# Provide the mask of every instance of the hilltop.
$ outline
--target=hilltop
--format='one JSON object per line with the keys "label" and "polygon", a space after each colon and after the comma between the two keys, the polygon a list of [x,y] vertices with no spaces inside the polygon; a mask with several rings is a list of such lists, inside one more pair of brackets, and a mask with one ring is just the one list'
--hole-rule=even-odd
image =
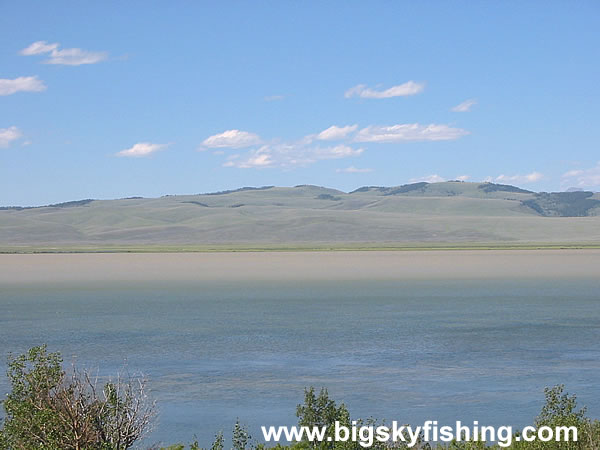
{"label": "hilltop", "polygon": [[55,247],[86,246],[97,247],[139,245],[193,245],[292,245],[361,243],[422,244],[525,243],[600,243],[600,194],[583,191],[551,193],[538,193],[509,185],[452,181],[439,183],[416,183],[393,187],[365,186],[348,193],[329,188],[309,185],[290,187],[247,187],[228,191],[191,195],[169,195],[158,198],[133,197],[113,200],[98,200],[88,199],[37,207],[0,207],[0,247],[9,250],[16,247]]}

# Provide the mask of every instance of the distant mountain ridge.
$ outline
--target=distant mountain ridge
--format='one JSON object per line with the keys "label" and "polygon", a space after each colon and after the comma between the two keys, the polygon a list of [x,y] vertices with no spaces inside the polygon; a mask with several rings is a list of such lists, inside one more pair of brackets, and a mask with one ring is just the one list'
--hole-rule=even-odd
{"label": "distant mountain ridge", "polygon": [[[531,209],[542,216],[553,217],[581,217],[588,216],[592,211],[600,206],[600,200],[594,197],[594,192],[581,190],[571,190],[564,192],[555,192],[551,193],[543,192],[538,193],[511,185],[483,182],[485,183],[467,183],[477,185],[477,189],[487,194],[494,192],[530,194],[534,197],[521,200],[521,204]],[[415,195],[450,196],[459,195],[469,196],[468,192],[452,189],[436,189],[442,185],[446,186],[450,183],[466,183],[461,181],[450,181],[439,183],[417,182],[393,187],[373,186],[364,186],[347,193],[349,195],[367,192],[376,193],[386,196],[406,194]],[[19,210],[39,208],[63,208],[87,205],[95,199],[83,199],[36,207],[6,206],[0,207],[0,210]],[[215,196],[232,194],[251,191],[262,191],[272,189],[276,186],[263,186],[261,187],[244,187],[236,189],[198,194],[200,196]],[[297,185],[291,189],[306,188],[320,189],[342,194],[347,194],[339,190],[312,185]],[[317,195],[316,199],[339,200],[343,198],[326,193]],[[205,203],[194,201],[185,202],[202,206],[211,207]],[[124,199],[145,199],[137,196]],[[178,197],[173,195],[167,195],[164,197]],[[240,204],[232,206],[244,206]],[[597,215],[597,212],[590,215]]]}
{"label": "distant mountain ridge", "polygon": [[168,195],[158,198],[131,197],[113,200],[86,199],[36,207],[0,207],[0,246],[27,245],[64,245],[188,244],[354,242],[600,242],[600,194],[587,191],[540,193],[505,184],[450,181],[438,183],[419,182],[397,186],[364,186],[348,193],[335,189],[310,185],[290,187],[262,186],[192,195]]}

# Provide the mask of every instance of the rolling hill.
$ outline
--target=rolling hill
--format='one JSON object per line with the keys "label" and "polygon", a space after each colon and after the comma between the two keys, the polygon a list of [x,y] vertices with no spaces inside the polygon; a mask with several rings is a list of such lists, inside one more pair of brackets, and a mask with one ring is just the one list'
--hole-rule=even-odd
{"label": "rolling hill", "polygon": [[490,183],[457,182],[417,183],[393,187],[366,186],[347,193],[338,190],[315,186],[242,188],[237,190],[195,195],[179,195],[148,198],[135,197],[113,200],[81,200],[40,207],[0,207],[0,247],[5,251],[22,248],[70,248],[75,247],[108,248],[119,246],[286,246],[361,244],[372,246],[378,244],[411,245],[499,243],[600,244],[600,194],[584,192],[537,193],[513,186]]}

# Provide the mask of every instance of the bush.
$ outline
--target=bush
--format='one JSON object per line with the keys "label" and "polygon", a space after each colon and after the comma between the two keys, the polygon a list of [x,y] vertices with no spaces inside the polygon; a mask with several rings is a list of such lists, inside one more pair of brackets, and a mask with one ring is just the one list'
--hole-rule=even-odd
{"label": "bush", "polygon": [[74,368],[69,375],[62,369],[62,360],[59,353],[48,353],[45,345],[33,348],[23,355],[9,358],[7,375],[13,388],[3,403],[6,414],[4,425],[0,433],[0,448],[13,449],[79,450],[84,449],[119,450],[129,448],[149,431],[155,414],[154,402],[150,402],[145,392],[145,379],[120,377],[99,387],[87,371],[80,372]]}

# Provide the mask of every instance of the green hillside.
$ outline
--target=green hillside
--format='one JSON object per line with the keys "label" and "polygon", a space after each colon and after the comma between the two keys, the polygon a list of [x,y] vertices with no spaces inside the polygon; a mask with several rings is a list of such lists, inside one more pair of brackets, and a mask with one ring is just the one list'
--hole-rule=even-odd
{"label": "green hillside", "polygon": [[39,207],[1,207],[0,212],[0,248],[9,251],[14,248],[48,247],[173,246],[249,245],[253,246],[294,245],[386,244],[413,245],[497,243],[600,244],[600,195],[589,192],[549,193],[536,193],[512,186],[489,183],[445,182],[441,183],[417,183],[393,187],[364,187],[349,193],[317,186],[243,188],[231,191],[193,195],[166,196],[159,198],[130,198],[114,200],[83,200]]}

